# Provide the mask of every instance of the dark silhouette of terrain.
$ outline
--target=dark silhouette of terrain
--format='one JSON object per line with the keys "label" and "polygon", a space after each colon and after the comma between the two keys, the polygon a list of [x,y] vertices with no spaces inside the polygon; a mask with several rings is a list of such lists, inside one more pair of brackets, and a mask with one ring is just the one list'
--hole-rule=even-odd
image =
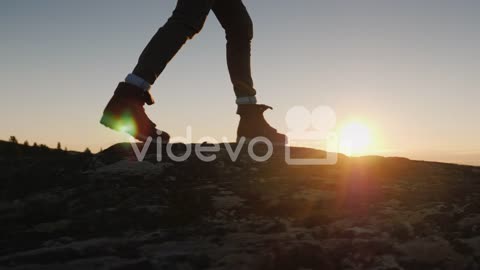
{"label": "dark silhouette of terrain", "polygon": [[[379,157],[349,158],[341,155],[335,166],[290,166],[285,163],[282,148],[276,148],[271,159],[263,163],[253,162],[244,149],[235,163],[229,159],[223,144],[215,162],[202,162],[194,155],[185,162],[172,162],[165,155],[160,163],[153,149],[149,150],[144,162],[138,162],[129,144],[118,144],[97,154],[72,152],[0,142],[0,269],[380,269],[480,269],[480,169],[476,167]],[[324,151],[296,148],[291,151],[301,157],[324,156]],[[181,153],[183,146],[176,145],[173,152]]]}

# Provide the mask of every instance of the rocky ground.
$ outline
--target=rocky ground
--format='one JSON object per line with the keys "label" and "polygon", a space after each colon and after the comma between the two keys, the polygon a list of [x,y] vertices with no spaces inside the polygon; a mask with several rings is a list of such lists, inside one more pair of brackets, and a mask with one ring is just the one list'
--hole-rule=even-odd
{"label": "rocky ground", "polygon": [[[273,157],[265,162],[254,162],[244,150],[236,162],[231,161],[223,145],[214,162],[206,163],[193,156],[184,162],[175,162],[164,156],[160,163],[152,148],[143,162],[138,162],[129,145],[116,145],[96,155],[33,148],[2,143],[0,149],[0,269],[274,269],[373,269],[382,270],[405,269],[480,269],[480,169],[475,167],[377,157],[349,158],[341,156],[335,166],[290,166],[285,163],[283,148],[275,148]],[[291,151],[298,157],[322,157],[324,152],[298,148]],[[173,152],[182,153],[182,146],[175,146]]]}

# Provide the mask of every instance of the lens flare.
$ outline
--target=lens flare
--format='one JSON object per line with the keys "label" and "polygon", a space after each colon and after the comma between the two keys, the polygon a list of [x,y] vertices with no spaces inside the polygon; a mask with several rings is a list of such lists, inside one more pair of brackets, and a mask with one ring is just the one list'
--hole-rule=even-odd
{"label": "lens flare", "polygon": [[352,156],[364,155],[368,153],[370,146],[372,142],[372,136],[369,128],[365,124],[358,122],[352,122],[347,124],[341,129],[339,133],[340,145],[340,152]]}
{"label": "lens flare", "polygon": [[115,125],[114,129],[120,132],[128,134],[135,136],[137,133],[137,126],[133,118],[130,113],[126,112],[119,118],[114,120]]}

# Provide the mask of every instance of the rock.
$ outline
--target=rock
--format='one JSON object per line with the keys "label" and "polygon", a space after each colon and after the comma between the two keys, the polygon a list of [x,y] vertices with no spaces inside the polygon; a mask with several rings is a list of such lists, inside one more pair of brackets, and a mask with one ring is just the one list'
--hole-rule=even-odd
{"label": "rock", "polygon": [[[479,219],[480,194],[478,176],[465,166],[375,157],[351,158],[340,155],[338,164],[330,166],[291,166],[285,163],[282,147],[273,149],[277,152],[268,162],[257,163],[242,152],[238,161],[231,161],[223,147],[215,161],[206,164],[194,156],[183,162],[156,161],[156,147],[149,149],[144,162],[138,162],[127,144],[110,148],[97,155],[53,153],[43,152],[12,159],[0,157],[0,269],[124,269],[257,269],[268,270],[301,269],[374,269],[378,270],[427,269],[470,270],[479,269],[478,260],[480,256]],[[321,151],[293,148],[296,156],[323,156]],[[178,145],[172,149],[176,154],[184,151],[182,146]]]}
{"label": "rock", "polygon": [[464,218],[460,220],[457,224],[460,231],[471,232],[475,232],[480,233],[480,214],[476,214],[476,215]]}
{"label": "rock", "polygon": [[69,220],[60,220],[55,222],[49,223],[44,223],[36,225],[33,229],[34,231],[46,233],[51,233],[59,231],[63,231],[67,230],[72,221]]}
{"label": "rock", "polygon": [[173,182],[174,182],[178,179],[174,176],[167,176],[166,179],[166,181]]}
{"label": "rock", "polygon": [[371,228],[353,227],[345,230],[345,236],[349,237],[360,238],[366,238],[373,237],[380,234],[378,232]]}
{"label": "rock", "polygon": [[387,224],[388,228],[386,228],[391,236],[401,240],[405,240],[412,239],[414,236],[414,229],[412,225],[408,222],[404,222],[398,221],[400,222],[394,222]]}
{"label": "rock", "polygon": [[432,237],[430,238],[421,238],[409,241],[405,243],[398,245],[398,251],[405,256],[402,260],[409,262],[414,262],[427,265],[435,265],[443,262],[447,260],[452,260],[459,257],[459,256],[452,248],[449,242],[442,238],[438,237]]}
{"label": "rock", "polygon": [[274,233],[285,232],[287,229],[286,225],[280,222],[276,221],[272,221],[263,225],[256,229],[256,232],[262,234],[269,234]]}
{"label": "rock", "polygon": [[218,210],[221,209],[225,210],[229,210],[233,208],[238,208],[242,206],[245,200],[237,196],[233,195],[229,195],[225,196],[216,196],[212,198],[214,208]]}
{"label": "rock", "polygon": [[336,194],[330,191],[320,190],[303,190],[299,192],[294,194],[293,193],[292,199],[311,201],[313,202],[321,200],[329,200],[334,198]]}
{"label": "rock", "polygon": [[477,236],[472,238],[466,239],[462,239],[461,242],[465,244],[473,253],[474,256],[479,257],[480,255],[480,236]]}
{"label": "rock", "polygon": [[216,265],[225,267],[225,269],[249,269],[249,267],[248,266],[255,262],[255,258],[254,255],[246,253],[232,253],[234,254],[229,254],[219,259]]}
{"label": "rock", "polygon": [[372,268],[369,269],[373,270],[404,270],[404,268],[400,266],[396,259],[393,255],[386,255],[375,258],[374,260]]}
{"label": "rock", "polygon": [[160,176],[164,173],[165,169],[170,166],[168,163],[160,163],[154,164],[147,161],[139,162],[137,161],[124,160],[99,168],[91,174],[95,177],[101,177],[105,178],[114,176],[129,177]]}

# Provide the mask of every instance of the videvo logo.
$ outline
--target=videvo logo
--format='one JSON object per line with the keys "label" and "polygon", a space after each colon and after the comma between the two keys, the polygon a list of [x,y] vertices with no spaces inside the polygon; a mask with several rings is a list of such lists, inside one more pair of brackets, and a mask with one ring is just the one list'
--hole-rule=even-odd
{"label": "videvo logo", "polygon": [[[338,157],[337,153],[339,148],[338,137],[334,129],[336,125],[336,114],[329,106],[319,106],[311,111],[302,106],[295,106],[288,110],[285,119],[288,129],[287,135],[288,141],[281,145],[274,145],[267,137],[257,137],[250,139],[242,137],[235,143],[230,143],[231,141],[226,137],[222,137],[221,141],[224,146],[229,158],[234,162],[237,161],[246,144],[247,147],[247,153],[250,158],[257,162],[264,162],[270,159],[278,147],[284,148],[285,158],[285,162],[290,165],[333,165],[337,163]],[[130,137],[130,143],[138,161],[144,160],[152,144],[156,144],[156,158],[159,163],[164,159],[164,153],[161,148],[166,148],[166,154],[171,161],[178,162],[186,161],[193,154],[200,160],[204,162],[214,162],[217,158],[216,154],[222,150],[219,141],[212,137],[201,137],[195,144],[192,139],[192,127],[187,125],[186,132],[186,137],[172,137],[170,142],[176,142],[170,144],[162,145],[161,141],[153,141],[153,138],[149,137],[141,150],[134,139]],[[326,151],[325,156],[321,158],[304,158],[292,156],[292,148],[299,147],[312,148]],[[183,144],[183,151],[175,153],[173,148],[175,144]],[[257,154],[254,150],[258,145],[267,150],[262,152],[262,154]]]}

